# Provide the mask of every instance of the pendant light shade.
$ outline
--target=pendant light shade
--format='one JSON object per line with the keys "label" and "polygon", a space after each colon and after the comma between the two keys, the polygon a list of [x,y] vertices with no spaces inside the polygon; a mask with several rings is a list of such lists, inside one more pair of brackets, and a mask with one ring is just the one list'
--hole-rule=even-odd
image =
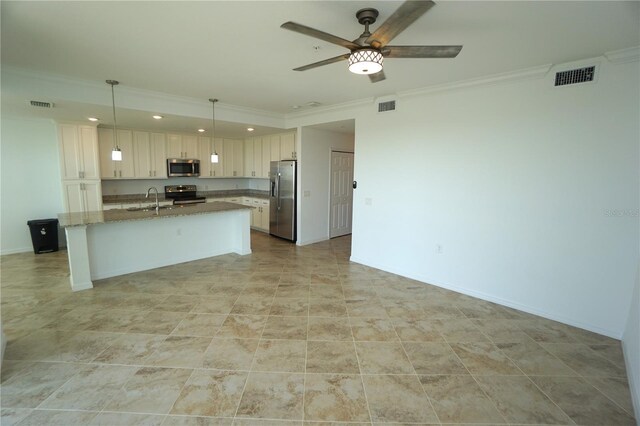
{"label": "pendant light shade", "polygon": [[210,159],[211,163],[219,163],[219,156],[215,150],[215,103],[218,102],[218,99],[210,98],[209,100],[212,104],[212,134],[211,139],[212,137],[212,144],[214,144],[214,148],[212,153],[211,154]]}
{"label": "pendant light shade", "polygon": [[357,74],[374,74],[382,70],[383,62],[383,54],[378,50],[370,48],[364,48],[352,52],[348,59],[349,65],[348,67],[350,72]]}
{"label": "pendant light shade", "polygon": [[122,161],[122,152],[119,147],[117,141],[117,127],[115,107],[114,86],[119,84],[119,82],[115,80],[106,80],[107,84],[111,85],[112,97],[113,118],[114,122],[113,127],[113,133],[114,133],[113,137],[114,143],[111,155],[112,161]]}

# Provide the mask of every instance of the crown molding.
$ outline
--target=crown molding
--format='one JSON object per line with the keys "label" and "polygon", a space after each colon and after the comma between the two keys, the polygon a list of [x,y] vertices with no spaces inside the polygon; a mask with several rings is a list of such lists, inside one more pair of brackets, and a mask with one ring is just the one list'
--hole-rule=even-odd
{"label": "crown molding", "polygon": [[285,114],[286,120],[302,118],[316,115],[324,113],[339,112],[339,111],[348,110],[371,104],[373,103],[373,96],[368,98],[360,99],[343,103],[311,108],[306,110]]}
{"label": "crown molding", "polygon": [[625,63],[632,62],[640,60],[640,46],[636,46],[634,47],[628,48],[607,52],[604,53],[604,56],[612,63]]}
{"label": "crown molding", "polygon": [[[154,103],[167,103],[183,106],[190,110],[210,110],[210,104],[208,99],[201,99],[147,90],[133,87],[120,83],[117,90],[120,101],[126,100],[130,107],[141,107],[150,101]],[[109,91],[106,83],[76,78],[7,66],[2,66],[2,79],[13,76],[22,79],[30,79],[53,85],[74,87],[84,91],[96,92]],[[269,121],[284,121],[285,114],[253,108],[218,102],[215,110],[222,112],[230,112],[263,118]],[[105,97],[106,100],[92,99],[93,103],[99,104],[110,105],[110,97]]]}
{"label": "crown molding", "polygon": [[434,93],[477,87],[489,86],[525,80],[543,78],[553,66],[551,63],[539,66],[486,76],[478,78],[449,83],[412,90],[398,92],[398,97],[407,97],[424,95],[428,95]]}

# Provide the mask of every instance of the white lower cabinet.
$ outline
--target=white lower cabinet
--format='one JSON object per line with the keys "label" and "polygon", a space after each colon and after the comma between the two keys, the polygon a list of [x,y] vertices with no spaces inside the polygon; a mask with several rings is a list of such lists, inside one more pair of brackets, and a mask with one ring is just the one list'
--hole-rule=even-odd
{"label": "white lower cabinet", "polygon": [[269,228],[269,201],[264,199],[256,198],[245,197],[244,205],[249,205],[253,208],[251,212],[251,227],[257,230],[268,232]]}
{"label": "white lower cabinet", "polygon": [[94,180],[90,181],[64,181],[63,184],[66,212],[79,212],[98,211],[102,210],[102,203],[101,182],[99,181]]}

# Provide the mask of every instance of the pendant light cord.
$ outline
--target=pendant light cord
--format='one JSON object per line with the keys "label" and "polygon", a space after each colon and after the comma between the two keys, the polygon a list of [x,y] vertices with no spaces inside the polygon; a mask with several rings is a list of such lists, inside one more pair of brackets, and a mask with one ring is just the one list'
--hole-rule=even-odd
{"label": "pendant light cord", "polygon": [[119,149],[117,139],[117,130],[116,111],[115,106],[114,85],[120,84],[118,83],[120,82],[113,80],[107,80],[106,82],[111,85],[112,97],[112,107],[114,123],[114,139],[115,149],[117,150]]}
{"label": "pendant light cord", "polygon": [[218,99],[210,98],[209,101],[212,102],[212,142],[215,143],[214,139],[215,137],[215,103],[218,102]]}

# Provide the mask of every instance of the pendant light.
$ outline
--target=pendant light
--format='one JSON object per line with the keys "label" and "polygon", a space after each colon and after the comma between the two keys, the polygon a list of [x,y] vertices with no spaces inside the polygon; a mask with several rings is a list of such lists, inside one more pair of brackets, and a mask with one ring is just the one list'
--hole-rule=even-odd
{"label": "pendant light", "polygon": [[112,96],[113,118],[114,122],[113,126],[114,132],[114,146],[111,153],[111,157],[113,161],[122,161],[122,152],[119,147],[117,141],[117,128],[115,107],[114,86],[119,84],[119,82],[115,80],[106,80],[107,84],[111,85]]}
{"label": "pendant light", "polygon": [[219,156],[215,150],[215,103],[218,102],[218,99],[210,98],[209,100],[212,104],[212,133],[211,137],[212,143],[214,147],[213,151],[211,154],[211,163],[218,163],[219,161]]}

